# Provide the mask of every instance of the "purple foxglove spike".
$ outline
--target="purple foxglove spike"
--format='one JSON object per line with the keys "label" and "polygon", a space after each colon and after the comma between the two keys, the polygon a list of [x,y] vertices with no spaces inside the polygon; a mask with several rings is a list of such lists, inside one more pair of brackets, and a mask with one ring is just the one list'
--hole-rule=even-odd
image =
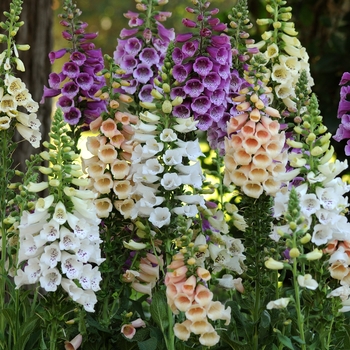
{"label": "purple foxglove spike", "polygon": [[[130,38],[125,41],[124,49],[126,54],[131,54],[129,55],[135,56],[138,54],[142,47],[142,43],[140,39],[136,38]],[[119,42],[118,45],[119,47]]]}
{"label": "purple foxglove spike", "polygon": [[85,54],[81,53],[82,52],[74,51],[70,56],[70,60],[79,66],[80,66],[85,62],[86,58]]}
{"label": "purple foxglove spike", "polygon": [[182,65],[175,65],[173,68],[173,77],[180,83],[185,81],[188,76],[192,66],[192,64],[188,64]]}
{"label": "purple foxglove spike", "polygon": [[79,27],[80,25],[80,28],[86,29],[88,27],[88,23],[86,22],[80,22]]}
{"label": "purple foxglove spike", "polygon": [[89,90],[92,86],[94,81],[92,76],[87,73],[80,73],[76,79],[76,82],[81,89],[85,90]]}
{"label": "purple foxglove spike", "polygon": [[224,80],[222,77],[221,82],[218,88],[219,89],[223,90],[226,94],[228,94],[230,90],[230,80],[229,78],[225,79]]}
{"label": "purple foxglove spike", "polygon": [[180,34],[176,35],[175,43],[176,42],[185,42],[189,40],[193,37],[193,34],[191,33],[183,33],[185,34]]}
{"label": "purple foxglove spike", "polygon": [[206,96],[205,95],[195,98],[191,104],[191,107],[192,111],[193,111],[199,115],[203,115],[208,111],[211,106],[211,104],[210,99]]}
{"label": "purple foxglove spike", "polygon": [[191,97],[192,98],[198,97],[204,91],[204,87],[201,81],[197,79],[191,79],[187,81],[183,89],[185,93]]}
{"label": "purple foxglove spike", "polygon": [[147,47],[149,48],[144,48],[139,55],[140,61],[148,65],[148,66],[152,66],[154,64],[158,64],[159,62],[159,57],[155,49],[153,48]]}
{"label": "purple foxglove spike", "polygon": [[189,41],[184,44],[182,48],[182,51],[186,58],[187,57],[193,57],[195,54],[197,50],[199,45],[199,41],[197,40],[196,40],[189,42]]}
{"label": "purple foxglove spike", "polygon": [[349,83],[350,79],[350,73],[348,72],[344,72],[343,74],[339,85],[344,85],[348,83]]}
{"label": "purple foxglove spike", "polygon": [[66,122],[71,125],[77,125],[81,117],[81,111],[77,108],[72,106],[68,112],[65,112],[63,117],[65,122]]}
{"label": "purple foxglove spike", "polygon": [[62,33],[62,37],[66,40],[71,41],[72,39],[72,35],[67,31],[63,31]]}
{"label": "purple foxglove spike", "polygon": [[48,98],[54,97],[60,94],[61,93],[60,89],[51,89],[44,86],[44,90],[42,98],[40,102],[41,104],[44,103],[45,99],[45,98],[50,97]]}
{"label": "purple foxglove spike", "polygon": [[215,91],[219,86],[221,82],[221,79],[219,75],[215,72],[212,72],[210,73],[204,77],[203,82],[204,87],[208,89],[210,91]]}
{"label": "purple foxglove spike", "polygon": [[61,49],[57,51],[54,51],[50,52],[48,56],[49,56],[50,62],[52,64],[53,64],[55,60],[60,58],[64,56],[66,54],[67,50],[67,49],[63,48],[65,49]]}
{"label": "purple foxglove spike", "polygon": [[153,86],[150,84],[145,84],[141,89],[138,96],[141,101],[146,102],[151,102],[153,101],[153,97],[151,94],[152,89],[153,91]]}
{"label": "purple foxglove spike", "polygon": [[190,110],[186,105],[182,104],[174,107],[172,112],[175,117],[181,118],[185,119],[190,117]]}
{"label": "purple foxglove spike", "polygon": [[193,65],[193,70],[201,76],[205,76],[210,73],[213,67],[213,62],[207,57],[197,57]]}
{"label": "purple foxglove spike", "polygon": [[84,34],[84,28],[79,28],[75,30],[74,33],[74,34],[79,35]]}
{"label": "purple foxglove spike", "polygon": [[61,108],[63,112],[68,112],[72,106],[73,108],[74,106],[74,101],[66,96],[62,95],[63,96],[60,96],[57,102],[57,106]]}
{"label": "purple foxglove spike", "polygon": [[200,115],[196,115],[196,113],[194,119],[197,120],[199,120],[199,122],[197,125],[198,129],[204,131],[208,130],[211,126],[213,122],[213,121],[209,115],[208,114]]}
{"label": "purple foxglove spike", "polygon": [[139,63],[133,73],[133,77],[140,83],[145,84],[149,81],[152,76],[153,78],[153,72],[151,68],[146,64],[144,63]]}
{"label": "purple foxglove spike", "polygon": [[62,70],[63,74],[64,74],[68,77],[72,79],[77,77],[80,72],[79,67],[76,63],[72,62],[67,62],[63,64]]}
{"label": "purple foxglove spike", "polygon": [[197,22],[195,22],[187,18],[183,18],[185,19],[182,19],[182,23],[187,27],[189,28],[193,28],[197,27]]}
{"label": "purple foxglove spike", "polygon": [[164,27],[161,23],[157,23],[157,31],[159,36],[164,42],[168,43],[175,40],[175,33],[173,28],[168,29]]}
{"label": "purple foxglove spike", "polygon": [[63,95],[67,96],[67,97],[72,99],[77,95],[79,91],[79,87],[78,86],[75,82],[71,81],[65,83],[63,87],[62,86],[62,91],[61,91]]}
{"label": "purple foxglove spike", "polygon": [[212,33],[211,30],[207,28],[204,28],[200,30],[200,36],[203,37],[207,38],[211,37]]}
{"label": "purple foxglove spike", "polygon": [[135,93],[137,88],[138,88],[139,84],[137,80],[135,79],[128,79],[128,82],[131,84],[128,86],[123,87],[123,91],[126,93],[131,95]]}
{"label": "purple foxglove spike", "polygon": [[60,89],[61,77],[59,74],[55,73],[51,73],[49,76],[49,81],[48,79],[49,86],[50,88],[55,89]]}
{"label": "purple foxglove spike", "polygon": [[184,100],[186,96],[186,94],[183,88],[184,87],[176,87],[171,90],[170,95],[171,99],[175,99],[178,96],[183,98]]}
{"label": "purple foxglove spike", "polygon": [[185,57],[184,53],[182,51],[179,47],[175,47],[172,53],[172,58],[175,64],[181,64]]}
{"label": "purple foxglove spike", "polygon": [[126,28],[122,29],[120,33],[120,37],[123,39],[128,37],[133,36],[137,33],[139,29],[138,28],[128,29],[124,29]]}
{"label": "purple foxglove spike", "polygon": [[201,22],[202,20],[203,22],[204,16],[201,14],[199,14],[197,17],[197,21]]}

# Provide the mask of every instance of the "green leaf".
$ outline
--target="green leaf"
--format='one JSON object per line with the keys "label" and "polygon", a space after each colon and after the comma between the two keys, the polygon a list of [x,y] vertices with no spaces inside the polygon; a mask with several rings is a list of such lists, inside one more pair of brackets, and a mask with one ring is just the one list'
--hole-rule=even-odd
{"label": "green leaf", "polygon": [[37,341],[34,341],[33,336],[32,339],[31,336],[32,336],[33,332],[38,324],[40,319],[36,316],[31,317],[33,318],[27,319],[26,318],[24,325],[21,326],[22,333],[17,342],[18,344],[17,348],[20,349],[24,350],[26,345],[28,342],[30,338],[31,338],[31,346],[34,346],[39,339],[39,337],[37,337]]}
{"label": "green leaf", "polygon": [[266,310],[265,309],[261,315],[261,317],[260,326],[264,328],[268,328],[270,326],[271,322],[271,317],[268,311]]}
{"label": "green leaf", "polygon": [[141,342],[138,343],[139,350],[156,350],[157,346],[157,339],[155,338],[149,338],[148,340]]}
{"label": "green leaf", "polygon": [[288,348],[288,349],[295,350],[295,349],[290,339],[284,335],[280,333],[277,333],[278,338],[280,342]]}
{"label": "green leaf", "polygon": [[[7,308],[6,309],[2,309],[0,312],[6,320],[9,325],[11,331],[13,332],[15,331],[15,327],[16,315],[13,309]],[[1,314],[0,316],[1,318]]]}
{"label": "green leaf", "polygon": [[164,293],[160,291],[159,291],[154,294],[152,298],[152,302],[150,307],[150,311],[152,318],[156,323],[162,330],[163,332],[169,326],[168,317],[167,313],[168,305],[166,301]]}
{"label": "green leaf", "polygon": [[221,335],[221,340],[228,344],[233,350],[250,350],[247,345],[247,343],[243,343],[243,342],[232,340],[226,332],[223,332]]}

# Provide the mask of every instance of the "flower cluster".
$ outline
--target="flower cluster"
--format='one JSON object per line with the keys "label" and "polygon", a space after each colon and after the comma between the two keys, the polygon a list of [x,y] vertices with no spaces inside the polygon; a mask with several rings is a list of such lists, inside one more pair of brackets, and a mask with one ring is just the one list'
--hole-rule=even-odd
{"label": "flower cluster", "polygon": [[[178,95],[184,101],[173,109],[173,115],[179,118],[188,118],[192,116],[199,121],[198,126],[199,130],[209,130],[214,123],[216,125],[215,129],[220,137],[225,133],[226,122],[228,118],[227,107],[227,97],[230,89],[232,58],[230,39],[224,32],[228,26],[215,17],[219,9],[207,10],[211,2],[195,2],[196,7],[187,7],[186,11],[197,16],[195,21],[185,18],[182,23],[187,27],[199,33],[192,33],[178,34],[175,41],[181,45],[175,47],[172,56],[174,64],[172,75],[179,85],[172,89],[171,94],[174,99]],[[217,142],[211,137],[213,149],[217,147]]]}
{"label": "flower cluster", "polygon": [[[218,301],[213,301],[213,294],[205,284],[211,278],[210,272],[204,268],[198,267],[195,274],[187,275],[188,267],[185,265],[193,263],[190,260],[184,261],[184,255],[180,253],[173,256],[173,261],[168,267],[168,271],[165,278],[167,301],[172,310],[176,315],[180,312],[185,313],[185,320],[181,323],[175,323],[174,328],[174,332],[177,337],[182,340],[187,341],[192,333],[199,335],[199,342],[204,346],[212,346],[218,343],[220,338],[213,326],[209,321],[225,320],[225,325],[229,324],[231,316],[231,307],[225,309],[224,305]],[[204,284],[198,283],[202,281]]]}
{"label": "flower cluster", "polygon": [[37,117],[36,113],[38,110],[38,103],[34,101],[25,84],[20,78],[15,77],[12,66],[16,65],[16,69],[23,72],[25,69],[23,62],[19,59],[18,50],[28,50],[30,45],[22,45],[16,44],[13,38],[16,34],[18,30],[24,23],[19,21],[19,15],[21,11],[20,2],[17,2],[12,8],[11,13],[5,12],[7,19],[5,22],[1,22],[1,28],[5,29],[9,33],[9,37],[1,35],[0,42],[6,42],[8,47],[0,55],[0,70],[2,78],[0,85],[0,131],[9,129],[11,125],[15,125],[17,130],[23,138],[30,142],[34,148],[39,147],[41,136],[39,129],[41,124]]}
{"label": "flower cluster", "polygon": [[282,102],[285,107],[291,111],[296,111],[296,105],[294,99],[296,98],[295,89],[296,84],[302,71],[307,73],[308,89],[309,93],[314,83],[310,73],[310,67],[308,61],[309,57],[305,49],[296,37],[298,33],[296,32],[293,22],[289,22],[292,16],[291,7],[285,6],[287,2],[270,0],[267,1],[266,10],[273,18],[257,19],[257,25],[272,25],[272,30],[265,31],[262,35],[262,41],[250,46],[257,47],[261,49],[266,46],[265,56],[269,61],[268,66],[270,68],[266,76],[270,81],[274,94],[277,98],[274,105],[280,107],[278,104]]}
{"label": "flower cluster", "polygon": [[64,118],[65,122],[71,125],[80,125],[89,124],[99,116],[102,112],[106,110],[106,105],[105,101],[94,95],[105,83],[104,77],[97,74],[104,68],[102,53],[100,49],[95,49],[95,45],[89,41],[97,37],[97,33],[84,33],[88,23],[77,20],[82,12],[70,1],[65,1],[64,9],[66,13],[59,15],[62,19],[60,23],[67,29],[62,32],[63,37],[71,44],[72,48],[64,48],[49,54],[51,65],[58,59],[69,53],[69,61],[64,63],[60,73],[51,73],[48,80],[49,88],[45,86],[42,101],[46,98],[61,95],[58,100],[57,107],[61,108],[64,114]]}
{"label": "flower cluster", "polygon": [[[119,91],[135,96],[135,99],[142,102],[150,103],[154,100],[151,93],[154,87],[153,80],[157,75],[163,64],[168,45],[174,38],[174,33],[173,29],[167,29],[161,22],[166,20],[172,14],[169,12],[155,11],[155,5],[151,0],[145,3],[137,4],[137,8],[141,13],[128,11],[124,16],[129,19],[129,26],[133,29],[123,29],[120,34],[120,38],[114,54],[115,63],[125,72],[118,74],[119,77],[128,81],[128,86],[120,86]],[[160,0],[157,5],[163,4]],[[147,17],[143,12],[147,11]]]}
{"label": "flower cluster", "polygon": [[80,165],[73,162],[79,157],[72,150],[73,142],[67,138],[61,111],[57,110],[51,133],[55,145],[45,143],[48,150],[41,153],[42,158],[51,162],[50,168],[42,167],[38,169],[44,174],[50,175],[50,180],[39,183],[30,183],[27,187],[28,192],[40,192],[45,189],[49,189],[49,195],[36,201],[34,212],[25,211],[22,215],[19,226],[19,234],[20,246],[18,254],[18,269],[15,281],[17,288],[27,284],[33,284],[40,282],[41,287],[50,292],[56,291],[60,284],[74,301],[84,306],[85,310],[92,312],[97,301],[95,294],[100,288],[101,274],[97,267],[105,260],[101,258],[99,231],[100,220],[97,215],[93,202],[95,195],[91,190],[77,190],[75,186],[88,185],[88,179],[79,179],[82,174]]}

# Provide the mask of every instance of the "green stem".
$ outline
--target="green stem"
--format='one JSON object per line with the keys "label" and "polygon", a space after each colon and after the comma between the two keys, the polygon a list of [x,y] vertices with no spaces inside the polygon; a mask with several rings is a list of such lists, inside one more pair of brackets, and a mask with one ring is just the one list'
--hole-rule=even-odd
{"label": "green stem", "polygon": [[297,315],[297,323],[299,331],[299,335],[304,344],[300,345],[302,350],[306,350],[305,338],[304,329],[304,323],[303,316],[301,310],[300,296],[300,292],[299,285],[297,279],[297,273],[298,275],[297,267],[298,263],[296,258],[294,258],[293,265],[293,281],[295,297],[295,303]]}

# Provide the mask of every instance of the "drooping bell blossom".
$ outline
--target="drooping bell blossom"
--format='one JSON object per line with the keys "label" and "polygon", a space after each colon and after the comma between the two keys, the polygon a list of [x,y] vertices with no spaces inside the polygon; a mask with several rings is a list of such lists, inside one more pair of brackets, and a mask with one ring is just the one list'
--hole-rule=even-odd
{"label": "drooping bell blossom", "polygon": [[[51,73],[49,80],[49,88],[45,87],[41,103],[46,99],[62,94],[65,98],[60,97],[58,104],[59,107],[63,107],[64,117],[65,121],[71,125],[82,125],[85,127],[98,117],[106,108],[105,102],[99,98],[95,97],[95,93],[104,86],[104,77],[96,75],[103,69],[104,61],[101,50],[95,49],[95,45],[90,40],[96,39],[97,33],[86,33],[85,30],[87,23],[75,20],[81,13],[72,7],[66,6],[67,19],[60,23],[66,28],[63,32],[63,37],[71,43],[74,39],[75,45],[71,48],[64,48],[49,54],[50,61],[51,63],[69,53],[69,61],[63,64],[61,73]],[[99,102],[99,111],[91,110],[88,105],[93,101]]]}

